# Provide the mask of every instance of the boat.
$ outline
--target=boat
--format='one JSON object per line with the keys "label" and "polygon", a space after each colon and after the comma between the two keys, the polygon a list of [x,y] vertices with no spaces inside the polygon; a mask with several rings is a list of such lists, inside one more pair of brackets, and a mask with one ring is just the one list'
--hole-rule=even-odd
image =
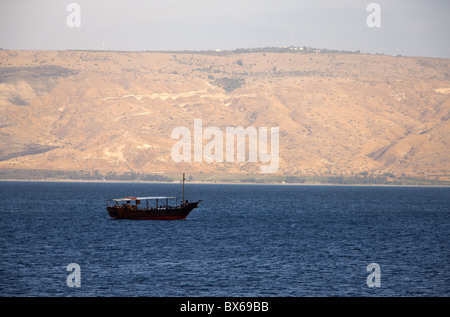
{"label": "boat", "polygon": [[108,202],[107,210],[111,218],[116,219],[149,220],[176,220],[185,219],[193,209],[197,208],[202,199],[196,202],[190,202],[184,199],[184,186],[185,176],[183,172],[183,194],[181,204],[177,205],[177,197],[159,196],[137,197],[127,197],[115,199],[110,199]]}

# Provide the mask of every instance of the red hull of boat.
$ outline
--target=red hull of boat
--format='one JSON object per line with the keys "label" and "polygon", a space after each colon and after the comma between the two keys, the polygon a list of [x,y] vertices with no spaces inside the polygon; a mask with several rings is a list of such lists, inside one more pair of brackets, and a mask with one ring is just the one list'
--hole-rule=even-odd
{"label": "red hull of boat", "polygon": [[195,202],[193,203],[189,203],[183,207],[170,208],[160,209],[142,209],[122,207],[107,207],[107,210],[110,216],[115,219],[148,220],[180,220],[185,219],[194,208],[197,208],[199,202]]}

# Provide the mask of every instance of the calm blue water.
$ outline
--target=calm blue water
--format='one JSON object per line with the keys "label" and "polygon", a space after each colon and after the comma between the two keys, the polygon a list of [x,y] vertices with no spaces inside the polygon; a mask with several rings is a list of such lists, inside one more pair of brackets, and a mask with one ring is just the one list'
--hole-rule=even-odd
{"label": "calm blue water", "polygon": [[[190,200],[204,199],[199,206],[183,221],[135,221],[110,219],[105,209],[107,199],[133,195],[181,195],[181,186],[177,184],[139,184],[0,182],[0,296],[278,296],[450,296],[450,188],[364,187],[238,185],[218,185],[188,184],[186,196]],[[69,263],[78,263],[81,269],[81,287],[68,288],[66,280],[69,273],[66,269]],[[366,285],[368,263],[380,265],[380,288],[370,288]]]}

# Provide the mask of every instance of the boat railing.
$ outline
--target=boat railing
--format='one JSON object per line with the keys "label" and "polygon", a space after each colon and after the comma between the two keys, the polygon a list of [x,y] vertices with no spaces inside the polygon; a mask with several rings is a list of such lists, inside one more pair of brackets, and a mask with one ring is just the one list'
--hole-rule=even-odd
{"label": "boat railing", "polygon": [[109,202],[108,207],[115,208],[124,208],[132,210],[140,211],[157,210],[169,210],[176,209],[179,207],[177,206],[165,206],[167,205],[159,206],[146,206],[130,204],[110,204]]}

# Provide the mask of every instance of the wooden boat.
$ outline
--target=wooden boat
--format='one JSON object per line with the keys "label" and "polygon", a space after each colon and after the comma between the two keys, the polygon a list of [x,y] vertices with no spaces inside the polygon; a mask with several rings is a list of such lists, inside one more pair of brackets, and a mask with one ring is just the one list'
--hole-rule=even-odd
{"label": "wooden boat", "polygon": [[[185,178],[183,173],[183,198],[181,204],[177,206],[176,197],[159,196],[139,197],[127,197],[116,199],[110,199],[108,203],[107,210],[110,216],[115,219],[151,220],[174,220],[185,219],[193,209],[197,208],[201,200],[194,202],[189,202],[184,199],[184,182]],[[172,204],[174,200],[176,204]]]}

